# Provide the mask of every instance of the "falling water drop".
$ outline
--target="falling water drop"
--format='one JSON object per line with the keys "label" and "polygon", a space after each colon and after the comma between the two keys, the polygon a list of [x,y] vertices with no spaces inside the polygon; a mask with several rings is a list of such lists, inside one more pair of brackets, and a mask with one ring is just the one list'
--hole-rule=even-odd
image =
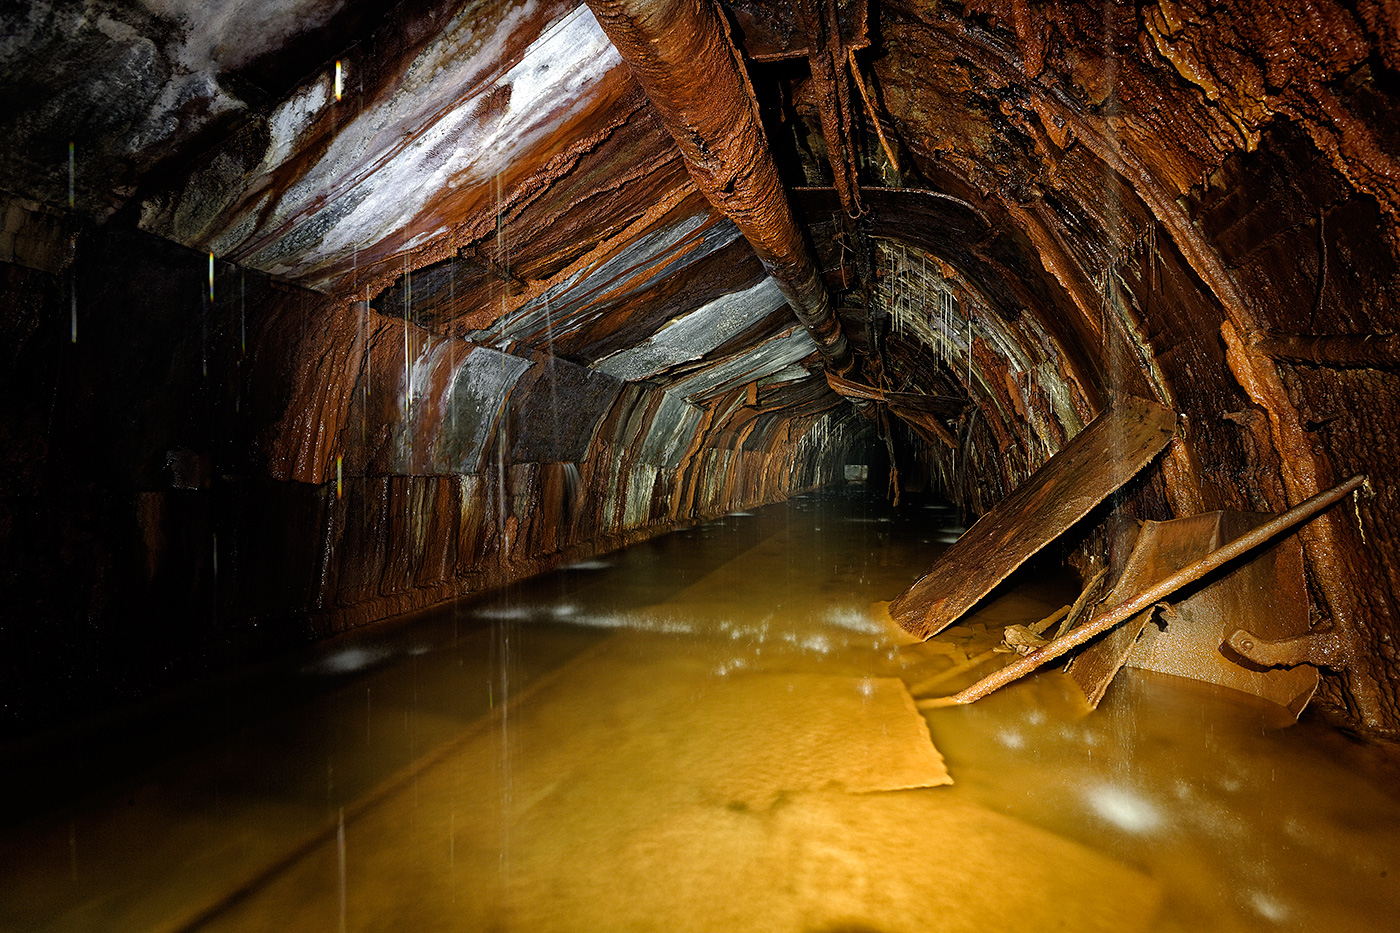
{"label": "falling water drop", "polygon": [[408,267],[408,255],[406,251],[403,255],[403,296],[404,370],[405,388],[403,410],[407,438],[410,445],[410,458],[411,456],[412,433],[406,429],[410,411],[410,400],[413,393],[412,371],[410,357],[411,278]]}
{"label": "falling water drop", "polygon": [[241,354],[246,356],[246,271],[240,270],[240,342]]}
{"label": "falling water drop", "polygon": [[972,367],[973,345],[972,314],[970,306],[967,318],[967,338],[966,383],[969,400],[970,401],[972,397]]}
{"label": "falling water drop", "polygon": [[341,807],[338,812],[337,843],[338,870],[339,886],[338,894],[339,914],[339,930],[343,933],[347,930],[347,899],[346,876],[346,848],[344,811]]}
{"label": "falling water drop", "polygon": [[334,93],[337,103],[342,99],[343,85],[343,75],[342,62],[338,59],[335,63],[334,88]]}
{"label": "falling water drop", "polygon": [[363,299],[361,305],[360,326],[366,345],[364,360],[364,369],[361,412],[361,443],[363,447],[367,437],[367,426],[369,407],[370,384],[372,376],[372,366],[373,358],[368,348],[367,315],[369,309],[368,286],[365,286]]}
{"label": "falling water drop", "polygon": [[[455,313],[455,275],[456,263],[449,260],[449,296],[448,307],[452,310],[448,313]],[[447,397],[449,408],[450,423],[454,433],[457,427],[457,404],[456,393],[450,390]],[[456,340],[449,336],[449,381],[455,379],[457,364],[455,352],[456,348]]]}
{"label": "falling water drop", "polygon": [[71,210],[75,207],[75,145],[73,141],[70,141],[68,147],[68,205]]}

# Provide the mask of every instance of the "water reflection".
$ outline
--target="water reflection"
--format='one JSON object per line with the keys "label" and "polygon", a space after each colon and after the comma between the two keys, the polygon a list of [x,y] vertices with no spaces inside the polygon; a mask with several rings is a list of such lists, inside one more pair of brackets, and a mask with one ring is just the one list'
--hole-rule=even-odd
{"label": "water reflection", "polygon": [[1358,746],[1313,720],[1281,732],[1261,704],[1214,687],[1127,672],[1091,716],[1059,673],[1049,672],[970,707],[916,715],[900,683],[930,683],[995,645],[1003,625],[1039,620],[1072,595],[1068,580],[1028,576],[936,641],[909,645],[870,604],[896,594],[927,567],[941,539],[955,535],[951,510],[914,503],[896,512],[865,498],[826,495],[717,521],[439,612],[349,636],[219,687],[218,713],[189,722],[186,753],[161,755],[36,817],[12,797],[0,843],[0,928],[17,930],[292,929],[1256,930],[1385,928],[1395,913],[1400,808],[1358,761]]}

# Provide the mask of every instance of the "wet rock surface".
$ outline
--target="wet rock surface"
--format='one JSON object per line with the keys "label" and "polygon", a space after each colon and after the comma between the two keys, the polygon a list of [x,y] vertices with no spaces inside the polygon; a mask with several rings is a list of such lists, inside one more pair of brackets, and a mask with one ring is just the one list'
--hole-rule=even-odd
{"label": "wet rock surface", "polygon": [[[5,212],[0,252],[0,414],[6,723],[15,727],[179,682],[260,650],[425,606],[716,514],[841,479],[846,463],[869,466],[870,483],[943,492],[971,519],[1004,499],[1122,393],[1150,398],[1180,415],[1175,441],[1112,506],[1155,521],[1222,508],[1277,512],[1357,472],[1371,475],[1366,491],[1324,515],[1303,537],[1313,620],[1337,629],[1346,657],[1324,675],[1320,698],[1353,726],[1400,731],[1400,703],[1394,355],[1400,252],[1395,13],[1386,3],[1078,3],[838,3],[808,16],[775,4],[726,4],[738,89],[725,104],[752,115],[677,146],[676,122],[583,5],[496,2],[315,5],[240,0],[200,3],[44,2],[0,15],[0,184]],[[771,249],[725,206],[754,179],[696,167],[748,165],[760,145],[771,151],[794,220],[764,224],[813,262],[813,282],[839,312],[808,332],[781,299],[803,303]],[[885,400],[856,410],[825,381],[834,333],[857,350],[850,378]],[[1103,550],[1108,514],[1093,513],[1065,546],[1086,567]],[[942,414],[888,401],[903,395],[954,400]],[[685,102],[701,119],[717,104],[699,92]]]}

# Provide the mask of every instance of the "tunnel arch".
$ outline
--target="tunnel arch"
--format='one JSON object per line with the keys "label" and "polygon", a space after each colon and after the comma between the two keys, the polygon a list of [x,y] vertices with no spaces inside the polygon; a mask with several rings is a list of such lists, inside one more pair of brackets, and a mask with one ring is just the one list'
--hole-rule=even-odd
{"label": "tunnel arch", "polygon": [[[971,516],[987,511],[1124,393],[1154,399],[1180,415],[1176,441],[1122,507],[1146,519],[1224,508],[1279,510],[1352,473],[1370,473],[1372,490],[1305,531],[1314,618],[1340,632],[1350,660],[1328,682],[1328,701],[1352,722],[1385,732],[1400,729],[1394,436],[1400,197],[1395,186],[1397,31],[1385,4],[1109,3],[993,1],[838,4],[836,64],[811,53],[808,25],[740,0],[720,4],[732,51],[818,277],[860,361],[843,393],[833,390],[823,340],[793,316],[794,293],[691,173],[664,118],[585,5],[420,2],[288,27],[283,44],[255,63],[208,44],[201,23],[114,1],[106,33],[87,21],[65,34],[62,2],[39,3],[5,76],[12,87],[62,84],[112,118],[70,131],[52,106],[26,105],[6,126],[6,298],[16,340],[14,385],[60,390],[46,360],[68,351],[63,396],[86,413],[52,439],[18,403],[10,417],[16,496],[38,525],[90,527],[102,555],[140,541],[145,561],[112,557],[114,583],[91,571],[84,607],[59,610],[68,624],[107,605],[113,633],[144,612],[169,615],[185,496],[224,541],[197,570],[199,599],[222,606],[239,585],[257,590],[224,617],[326,633],[440,602],[680,525],[840,481],[849,450],[952,499]],[[68,506],[39,479],[51,458],[80,457],[87,436],[110,439],[125,464]],[[157,330],[173,357],[168,398],[134,387],[118,357],[87,356],[90,333],[133,353]],[[97,70],[141,53],[150,61],[140,83],[106,84]],[[71,568],[82,562],[56,540],[23,560]],[[871,412],[864,390],[930,398]],[[130,408],[150,415],[130,439],[112,425]],[[294,516],[284,531],[251,514],[277,507]],[[293,61],[307,47],[333,55],[308,71]],[[168,285],[142,296],[141,269]],[[16,582],[16,604],[48,609]],[[312,4],[287,0],[287,23]],[[128,265],[119,287],[100,278]]]}

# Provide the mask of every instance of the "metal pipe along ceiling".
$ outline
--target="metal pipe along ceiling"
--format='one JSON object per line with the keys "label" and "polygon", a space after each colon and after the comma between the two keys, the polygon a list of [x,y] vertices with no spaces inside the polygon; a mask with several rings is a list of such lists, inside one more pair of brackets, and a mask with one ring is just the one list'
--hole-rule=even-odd
{"label": "metal pipe along ceiling", "polygon": [[827,293],[799,232],[771,155],[748,81],[718,13],[708,0],[588,0],[589,6],[675,139],[693,181],[711,203],[738,226],[820,349],[830,370],[842,375],[852,369],[852,355]]}

